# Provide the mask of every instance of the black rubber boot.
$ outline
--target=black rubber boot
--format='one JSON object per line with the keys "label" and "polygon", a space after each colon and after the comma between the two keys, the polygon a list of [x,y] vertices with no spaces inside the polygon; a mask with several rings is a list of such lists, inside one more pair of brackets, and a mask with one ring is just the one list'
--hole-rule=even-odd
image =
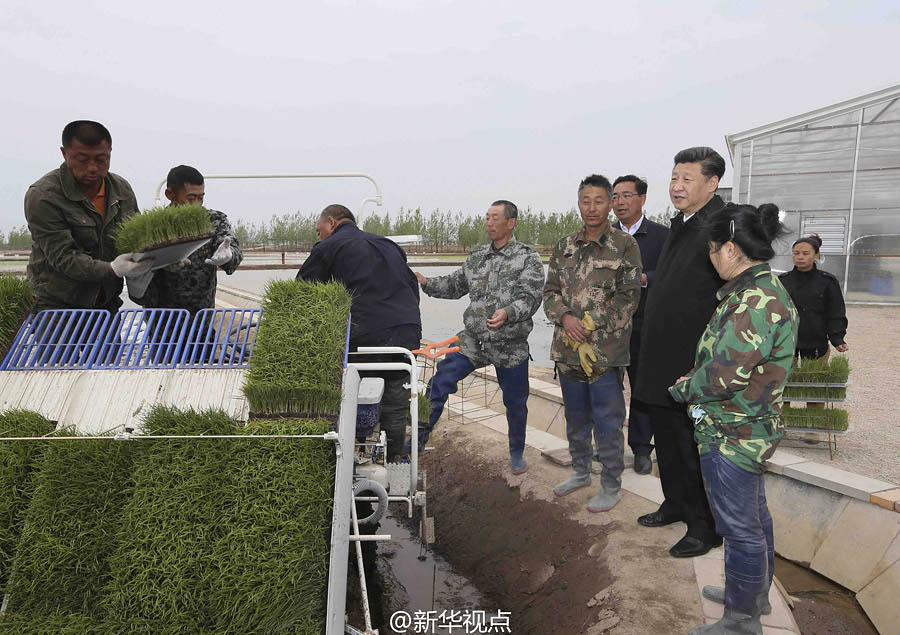
{"label": "black rubber boot", "polygon": [[690,632],[690,635],[760,635],[763,633],[759,615],[748,615],[731,610],[726,608],[723,618],[712,624],[693,628]]}

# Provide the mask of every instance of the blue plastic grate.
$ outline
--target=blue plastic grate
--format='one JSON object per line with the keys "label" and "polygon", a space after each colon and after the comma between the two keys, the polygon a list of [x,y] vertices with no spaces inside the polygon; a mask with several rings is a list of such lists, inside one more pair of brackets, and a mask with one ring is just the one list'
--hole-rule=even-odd
{"label": "blue plastic grate", "polygon": [[261,309],[203,309],[196,314],[188,332],[178,367],[191,368],[238,368],[246,366],[252,354],[256,341],[257,331],[262,313]]}
{"label": "blue plastic grate", "polygon": [[104,310],[68,309],[64,310],[46,310],[29,316],[20,329],[6,357],[0,366],[0,370],[46,370],[85,369],[90,367],[99,350],[99,343],[107,332],[110,321],[110,313]]}
{"label": "blue plastic grate", "polygon": [[189,312],[184,309],[126,309],[117,313],[102,342],[99,353],[92,363],[92,369],[149,369],[174,368],[181,357],[184,339],[190,318]]}

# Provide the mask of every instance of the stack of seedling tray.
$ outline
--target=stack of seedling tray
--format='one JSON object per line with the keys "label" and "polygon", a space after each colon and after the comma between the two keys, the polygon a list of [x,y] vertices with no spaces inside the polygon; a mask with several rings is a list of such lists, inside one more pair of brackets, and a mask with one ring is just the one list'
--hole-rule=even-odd
{"label": "stack of seedling tray", "polygon": [[[245,426],[216,411],[196,412],[157,407],[149,414],[144,427],[152,435],[182,435],[194,438],[126,441],[109,439],[5,442],[4,464],[18,467],[1,471],[5,486],[16,483],[12,505],[4,497],[4,526],[0,529],[7,608],[0,620],[0,633],[316,633],[324,629],[334,474],[334,445],[317,438],[196,438],[200,435],[323,435],[331,425],[324,419],[258,420]],[[36,415],[18,412],[0,417],[19,436],[40,436],[53,427]]]}
{"label": "stack of seedling tray", "polygon": [[271,281],[266,286],[262,306],[263,310],[254,353],[249,366],[248,377],[243,389],[250,406],[251,416],[335,415],[339,412],[341,397],[340,386],[347,349],[351,296],[344,286],[334,282],[325,284],[300,281]]}
{"label": "stack of seedling tray", "polygon": [[786,406],[784,412],[785,426],[792,428],[800,428],[812,431],[820,430],[835,433],[846,432],[850,426],[846,410],[832,407],[834,403],[844,402],[847,398],[850,369],[848,358],[844,356],[835,356],[828,360],[803,360],[795,362],[784,391],[784,402],[805,402],[809,404],[821,404],[825,407],[815,407],[799,408]]}
{"label": "stack of seedling tray", "polygon": [[33,302],[33,296],[28,283],[24,278],[11,275],[0,275],[0,363],[4,359],[28,313],[31,309]]}

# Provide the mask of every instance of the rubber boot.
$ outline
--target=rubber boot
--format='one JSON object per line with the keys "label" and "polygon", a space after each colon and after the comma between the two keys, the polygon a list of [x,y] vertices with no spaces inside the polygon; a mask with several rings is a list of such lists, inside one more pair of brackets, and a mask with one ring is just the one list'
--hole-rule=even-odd
{"label": "rubber boot", "polygon": [[[725,588],[721,586],[705,585],[702,590],[703,596],[712,601],[721,604],[725,604]],[[769,587],[767,586],[765,592],[759,594],[758,601],[758,607],[762,615],[767,615],[771,614],[772,607],[769,601]]]}
{"label": "rubber boot", "polygon": [[581,488],[589,486],[591,483],[591,475],[589,471],[588,473],[582,474],[576,473],[565,481],[555,486],[553,490],[554,494],[558,497],[563,497]]}
{"label": "rubber boot", "polygon": [[527,463],[525,460],[521,451],[516,451],[510,450],[510,468],[513,475],[519,475],[525,473],[527,470]]}
{"label": "rubber boot", "polygon": [[760,635],[763,633],[759,615],[748,615],[726,608],[723,618],[713,624],[692,628],[689,635]]}
{"label": "rubber boot", "polygon": [[601,492],[592,497],[587,504],[587,509],[589,512],[596,513],[608,511],[614,507],[621,499],[619,491],[610,492],[604,488]]}

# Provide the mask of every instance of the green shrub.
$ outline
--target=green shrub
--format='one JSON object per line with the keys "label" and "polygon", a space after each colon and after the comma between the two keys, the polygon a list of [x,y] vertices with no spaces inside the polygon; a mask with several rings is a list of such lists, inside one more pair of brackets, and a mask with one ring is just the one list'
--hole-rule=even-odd
{"label": "green shrub", "polygon": [[116,246],[120,253],[139,252],[189,240],[209,237],[214,233],[208,211],[200,205],[157,207],[134,216],[123,222],[117,231],[115,238]]}
{"label": "green shrub", "polygon": [[122,520],[121,511],[131,495],[131,472],[138,443],[99,440],[73,441],[48,442],[41,468],[34,476],[34,492],[14,560],[9,585],[9,607],[14,613],[32,617],[45,617],[57,614],[73,614],[88,617],[102,617],[101,601],[104,588],[110,579],[109,561]]}
{"label": "green shrub", "polygon": [[262,305],[263,312],[255,348],[243,390],[249,401],[251,412],[265,414],[337,414],[340,407],[340,388],[351,296],[344,286],[336,282],[325,284],[296,281],[270,281],[266,287]]}
{"label": "green shrub", "polygon": [[6,275],[0,275],[0,363],[2,361],[9,349],[21,325],[25,319],[33,304],[33,296],[27,280],[18,276]]}
{"label": "green shrub", "polygon": [[849,426],[849,416],[846,410],[834,408],[796,408],[785,406],[783,412],[786,427],[821,429],[819,430],[846,431]]}
{"label": "green shrub", "polygon": [[[35,472],[43,457],[47,443],[42,441],[18,441],[14,442],[0,442],[0,526],[0,597],[4,592],[9,570],[21,533],[29,503],[33,494]],[[41,415],[35,412],[22,410],[13,410],[0,413],[0,437],[25,437],[42,436],[53,433],[55,426]]]}

